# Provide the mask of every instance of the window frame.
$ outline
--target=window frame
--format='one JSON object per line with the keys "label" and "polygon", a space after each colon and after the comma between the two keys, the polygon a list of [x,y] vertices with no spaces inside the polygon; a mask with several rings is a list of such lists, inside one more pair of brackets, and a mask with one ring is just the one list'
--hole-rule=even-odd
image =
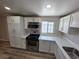
{"label": "window frame", "polygon": [[[41,33],[43,34],[53,34],[54,32],[54,22],[46,21],[42,21],[43,24],[43,22],[47,22],[47,32],[45,33],[42,31],[42,23],[41,25]],[[49,32],[49,23],[53,23],[53,27],[52,32]]]}

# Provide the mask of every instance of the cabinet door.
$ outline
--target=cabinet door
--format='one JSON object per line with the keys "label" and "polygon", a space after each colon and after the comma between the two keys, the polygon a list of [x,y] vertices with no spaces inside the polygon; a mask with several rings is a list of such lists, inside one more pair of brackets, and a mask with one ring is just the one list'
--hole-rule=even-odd
{"label": "cabinet door", "polygon": [[79,28],[79,12],[75,12],[77,13],[72,14],[70,26],[73,27]]}
{"label": "cabinet door", "polygon": [[[60,49],[59,48],[57,45],[55,48],[55,53],[56,59],[64,59],[66,58],[63,58],[63,56]],[[62,56],[61,58],[61,54]]]}
{"label": "cabinet door", "polygon": [[13,20],[14,23],[20,23],[20,21],[21,17],[19,16],[11,16]]}
{"label": "cabinet door", "polygon": [[15,47],[18,48],[22,49],[26,49],[26,40],[23,38],[16,37],[15,40],[15,45],[16,43]]}
{"label": "cabinet door", "polygon": [[21,31],[20,33],[21,29],[19,28],[21,28],[19,23],[15,23],[14,26],[14,35],[15,33],[16,37],[20,37],[21,35]]}
{"label": "cabinet door", "polygon": [[26,16],[24,19],[24,28],[27,29],[28,27],[27,28],[28,24],[28,18]]}
{"label": "cabinet door", "polygon": [[9,36],[14,36],[14,24],[10,23],[8,23],[8,30]]}
{"label": "cabinet door", "polygon": [[58,59],[66,59],[66,58],[62,52],[60,48],[57,49],[57,50],[59,57]]}
{"label": "cabinet door", "polygon": [[41,18],[39,17],[34,17],[34,22],[41,22]]}
{"label": "cabinet door", "polygon": [[69,15],[65,17],[64,16],[63,27],[63,31],[64,33],[68,33],[70,22],[70,17],[72,16]]}
{"label": "cabinet door", "polygon": [[61,31],[63,31],[63,20],[65,19],[61,18],[60,21],[59,27],[59,31],[63,32]]}
{"label": "cabinet door", "polygon": [[50,42],[48,41],[39,40],[39,51],[42,52],[49,52],[49,48]]}
{"label": "cabinet door", "polygon": [[20,18],[22,17],[16,16],[8,16],[7,20],[8,22],[8,29],[10,42],[11,47],[21,48],[24,47],[23,44],[20,43],[24,41],[21,41],[21,38],[20,38],[23,33],[22,32],[23,28],[22,27],[23,23],[22,25],[21,23],[23,19]]}
{"label": "cabinet door", "polygon": [[[8,23],[8,29],[9,35],[13,35],[12,36],[14,35],[16,36],[20,35],[20,25],[21,27],[20,21],[20,17],[18,16],[19,17],[13,16],[9,16],[8,18],[10,19],[7,19]],[[14,21],[11,21],[12,20]]]}
{"label": "cabinet door", "polygon": [[14,24],[12,23],[8,23],[8,31],[10,44],[11,47],[15,47],[15,40],[14,29]]}
{"label": "cabinet door", "polygon": [[27,17],[27,21],[30,22],[34,22],[34,17]]}
{"label": "cabinet door", "polygon": [[26,39],[25,38],[21,38],[21,47],[22,49],[26,49]]}
{"label": "cabinet door", "polygon": [[21,48],[21,44],[23,44],[21,42],[21,38],[19,37],[15,37],[15,48]]}
{"label": "cabinet door", "polygon": [[57,59],[61,59],[59,54],[57,50],[58,50],[58,47],[56,43],[54,47],[54,51],[56,58]]}
{"label": "cabinet door", "polygon": [[51,40],[50,45],[49,53],[55,53],[55,49],[56,43],[52,41]]}
{"label": "cabinet door", "polygon": [[7,22],[10,23],[20,23],[20,18],[22,17],[18,16],[8,16],[7,18]]}
{"label": "cabinet door", "polygon": [[13,23],[14,21],[15,20],[11,17],[13,16],[7,16],[7,23]]}
{"label": "cabinet door", "polygon": [[13,36],[9,36],[10,45],[11,47],[15,47],[16,45],[15,41],[15,37]]}
{"label": "cabinet door", "polygon": [[59,54],[57,50],[56,55],[56,59],[61,59],[60,55]]}

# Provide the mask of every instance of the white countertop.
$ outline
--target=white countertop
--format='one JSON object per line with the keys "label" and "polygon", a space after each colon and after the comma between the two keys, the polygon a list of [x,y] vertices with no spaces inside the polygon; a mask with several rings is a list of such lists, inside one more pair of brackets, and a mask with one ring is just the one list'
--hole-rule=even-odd
{"label": "white countertop", "polygon": [[55,37],[48,36],[40,35],[39,40],[44,40],[51,41],[55,41],[53,38]]}
{"label": "white countertop", "polygon": [[48,36],[40,35],[39,40],[45,40],[50,41],[54,41],[58,43],[62,46],[73,47],[70,42],[65,39],[62,37],[50,36]]}

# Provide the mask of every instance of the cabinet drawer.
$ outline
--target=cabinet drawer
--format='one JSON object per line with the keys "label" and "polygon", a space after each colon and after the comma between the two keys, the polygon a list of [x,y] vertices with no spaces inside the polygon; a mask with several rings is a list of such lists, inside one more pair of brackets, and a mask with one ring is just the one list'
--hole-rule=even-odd
{"label": "cabinet drawer", "polygon": [[25,38],[21,38],[21,47],[22,49],[26,49],[26,39]]}

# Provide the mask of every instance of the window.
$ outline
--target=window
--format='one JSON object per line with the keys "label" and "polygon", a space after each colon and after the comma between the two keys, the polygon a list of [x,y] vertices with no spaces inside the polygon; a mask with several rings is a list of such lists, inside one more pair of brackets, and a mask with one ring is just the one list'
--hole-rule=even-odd
{"label": "window", "polygon": [[42,33],[53,33],[54,23],[55,22],[51,22],[43,21],[42,24]]}

